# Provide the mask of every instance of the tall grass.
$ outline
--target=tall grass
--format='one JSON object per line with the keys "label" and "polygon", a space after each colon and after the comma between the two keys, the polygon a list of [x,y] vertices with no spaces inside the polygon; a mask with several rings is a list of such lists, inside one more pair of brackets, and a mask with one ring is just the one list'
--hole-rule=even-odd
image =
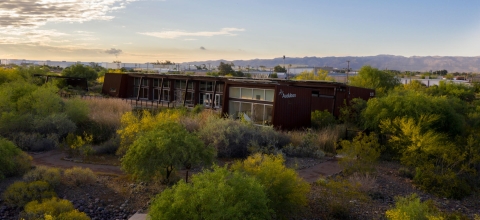
{"label": "tall grass", "polygon": [[318,157],[322,157],[322,152],[333,154],[336,154],[336,143],[341,140],[345,138],[345,125],[332,125],[324,128],[320,130],[312,130],[294,131],[284,132],[290,140],[290,145],[283,149],[283,150],[287,155],[292,156],[307,157],[311,156]]}
{"label": "tall grass", "polygon": [[100,124],[109,126],[117,128],[120,126],[120,121],[121,117],[124,113],[133,110],[130,104],[122,100],[118,99],[86,99],[85,101],[88,105],[90,109],[89,116],[90,119]]}

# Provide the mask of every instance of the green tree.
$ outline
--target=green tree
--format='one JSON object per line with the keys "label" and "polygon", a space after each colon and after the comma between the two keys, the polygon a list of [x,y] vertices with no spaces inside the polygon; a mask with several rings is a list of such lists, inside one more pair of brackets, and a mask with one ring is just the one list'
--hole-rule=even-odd
{"label": "green tree", "polygon": [[294,80],[310,80],[327,81],[334,81],[334,79],[332,77],[328,76],[328,71],[324,70],[318,70],[316,75],[313,71],[304,71],[301,73],[292,78]]}
{"label": "green tree", "polygon": [[284,163],[285,161],[281,155],[264,155],[257,153],[257,154],[250,156],[243,161],[237,161],[232,167],[233,170],[247,173],[249,175],[253,176],[264,186],[267,196],[270,200],[268,206],[275,211],[276,215],[281,218],[287,218],[289,214],[293,213],[303,206],[307,205],[307,195],[310,189],[309,184],[299,177],[295,170],[285,167]]}
{"label": "green tree", "polygon": [[20,150],[15,144],[3,138],[0,138],[0,181],[7,177],[17,175],[21,175],[26,172],[27,172],[30,167],[31,162],[32,158],[25,153]]}
{"label": "green tree", "polygon": [[170,189],[166,189],[154,199],[149,209],[149,216],[153,219],[199,219],[214,220],[247,219],[271,219],[271,211],[267,205],[269,201],[262,185],[254,178],[239,172],[230,172],[226,168],[214,167],[212,171],[205,170],[201,173],[194,175],[190,184],[181,181]]}
{"label": "green tree", "polygon": [[274,72],[277,73],[284,73],[288,72],[285,70],[287,69],[279,65],[278,65],[274,67]]}
{"label": "green tree", "polygon": [[221,62],[219,66],[218,67],[218,73],[221,75],[226,75],[235,73],[235,72],[232,67],[233,65],[233,63],[231,64]]}
{"label": "green tree", "polygon": [[349,85],[355,86],[375,89],[377,92],[377,96],[385,93],[389,90],[400,84],[399,80],[394,73],[379,70],[370,66],[364,66],[359,70],[358,75],[349,78]]}
{"label": "green tree", "polygon": [[175,122],[170,121],[158,124],[151,130],[140,135],[129,148],[126,154],[121,160],[122,167],[126,172],[142,179],[151,179],[160,175],[164,177],[167,182],[174,169],[183,168],[190,169],[191,167],[200,163],[211,163],[216,153],[214,149],[210,146],[204,146],[203,142],[196,136],[190,133],[182,126]]}
{"label": "green tree", "polygon": [[411,219],[420,220],[430,220],[437,219],[439,220],[443,219],[439,210],[433,205],[432,201],[429,200],[425,202],[421,202],[417,194],[411,194],[410,196],[402,197],[396,197],[395,208],[390,209],[385,212],[386,216],[388,220],[407,220]]}
{"label": "green tree", "polygon": [[64,69],[62,72],[62,76],[73,77],[78,77],[85,78],[89,81],[93,81],[97,79],[98,78],[98,74],[97,73],[92,67],[83,65],[83,64],[78,63]]}

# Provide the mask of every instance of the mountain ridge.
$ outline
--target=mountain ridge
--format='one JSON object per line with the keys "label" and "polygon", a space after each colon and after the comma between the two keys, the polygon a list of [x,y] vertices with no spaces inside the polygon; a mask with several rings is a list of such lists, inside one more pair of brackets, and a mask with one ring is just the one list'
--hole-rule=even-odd
{"label": "mountain ridge", "polygon": [[[328,66],[340,69],[347,69],[347,60],[350,60],[350,69],[357,70],[363,66],[368,65],[380,69],[384,69],[404,71],[427,71],[446,70],[449,72],[480,72],[480,56],[469,57],[463,56],[412,56],[408,57],[396,55],[383,54],[374,56],[346,56],[336,57],[332,56],[326,57],[285,57],[285,65],[288,69],[289,64],[316,67]],[[202,61],[186,62],[183,64],[201,65],[203,64],[217,66],[222,62],[233,63],[237,66],[246,67],[257,67],[264,66],[268,68],[278,65],[283,66],[284,61],[282,56],[277,58],[267,59],[233,60],[227,60],[223,59]]]}

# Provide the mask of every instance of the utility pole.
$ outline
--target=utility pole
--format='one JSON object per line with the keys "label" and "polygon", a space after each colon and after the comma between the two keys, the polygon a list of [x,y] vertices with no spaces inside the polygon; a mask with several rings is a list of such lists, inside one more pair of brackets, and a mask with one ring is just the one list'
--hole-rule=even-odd
{"label": "utility pole", "polygon": [[[283,67],[285,71],[285,55],[283,55]],[[288,79],[288,73],[284,73],[286,74],[286,78]]]}
{"label": "utility pole", "polygon": [[347,62],[347,66],[346,79],[346,83],[348,83],[349,69],[349,65],[350,61],[348,59]]}

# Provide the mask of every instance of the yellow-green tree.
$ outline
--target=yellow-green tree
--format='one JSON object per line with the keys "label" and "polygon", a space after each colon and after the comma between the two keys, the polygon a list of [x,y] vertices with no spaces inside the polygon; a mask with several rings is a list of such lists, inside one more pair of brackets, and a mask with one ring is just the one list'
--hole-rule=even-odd
{"label": "yellow-green tree", "polygon": [[292,78],[294,80],[309,80],[326,81],[334,81],[334,79],[332,77],[328,76],[328,71],[324,70],[318,70],[316,74],[312,71],[304,71]]}
{"label": "yellow-green tree", "polygon": [[167,219],[165,220],[190,219],[223,220],[238,219],[271,219],[271,210],[267,205],[269,200],[261,184],[255,178],[240,172],[231,172],[226,168],[215,167],[212,171],[207,170],[193,176],[191,183],[184,183],[182,180],[170,189],[166,189],[156,197],[149,208],[149,216],[153,219]]}
{"label": "yellow-green tree", "polygon": [[274,210],[278,218],[287,218],[289,214],[293,213],[303,206],[307,205],[307,193],[309,192],[310,188],[309,184],[299,177],[295,170],[285,167],[284,163],[285,161],[281,155],[266,155],[257,153],[249,157],[243,161],[238,161],[232,165],[232,170],[244,172],[256,178],[264,187],[267,195],[270,200],[269,207]]}
{"label": "yellow-green tree", "polygon": [[188,132],[183,126],[176,122],[168,121],[157,125],[151,130],[140,134],[139,136],[129,148],[126,154],[121,160],[122,168],[128,173],[141,179],[149,180],[159,176],[163,176],[165,181],[169,182],[169,177],[175,169],[182,168],[190,169],[191,167],[200,163],[210,164],[216,154],[214,147],[209,146],[205,146],[201,140],[195,135]]}
{"label": "yellow-green tree", "polygon": [[349,85],[367,88],[371,88],[376,90],[377,96],[385,94],[389,90],[400,84],[399,80],[394,73],[380,70],[376,68],[369,66],[363,66],[359,71],[357,75],[349,78]]}

